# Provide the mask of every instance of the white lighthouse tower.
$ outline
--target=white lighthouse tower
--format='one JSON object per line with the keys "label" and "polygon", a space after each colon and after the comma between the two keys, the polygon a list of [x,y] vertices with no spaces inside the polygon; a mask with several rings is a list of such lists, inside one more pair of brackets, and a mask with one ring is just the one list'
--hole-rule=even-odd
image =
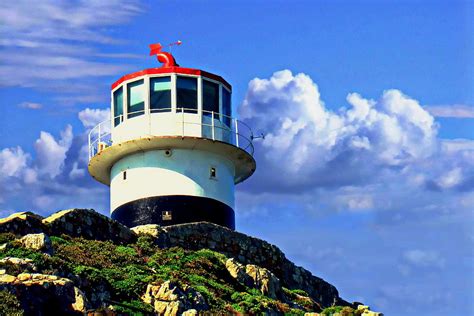
{"label": "white lighthouse tower", "polygon": [[162,67],[142,70],[123,76],[112,85],[111,98],[111,119],[96,126],[89,134],[89,172],[97,181],[110,186],[111,217],[130,227],[145,224],[167,225],[200,221],[207,221],[235,229],[234,200],[234,186],[252,175],[257,165],[253,157],[252,133],[249,127],[232,117],[231,106],[231,85],[220,76],[197,69],[179,67],[170,53],[161,51],[161,44],[152,44],[150,55],[157,55],[158,61],[163,63]]}

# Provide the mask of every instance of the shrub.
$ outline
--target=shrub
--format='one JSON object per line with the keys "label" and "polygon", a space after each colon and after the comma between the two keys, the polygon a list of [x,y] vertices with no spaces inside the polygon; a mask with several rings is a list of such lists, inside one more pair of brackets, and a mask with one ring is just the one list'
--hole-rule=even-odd
{"label": "shrub", "polygon": [[0,315],[12,315],[19,316],[24,314],[24,310],[21,307],[20,303],[15,295],[6,290],[0,290]]}

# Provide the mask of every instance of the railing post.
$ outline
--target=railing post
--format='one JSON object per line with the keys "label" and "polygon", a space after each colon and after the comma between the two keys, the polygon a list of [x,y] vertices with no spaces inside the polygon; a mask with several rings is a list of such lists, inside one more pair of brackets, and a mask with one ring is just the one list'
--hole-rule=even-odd
{"label": "railing post", "polygon": [[235,128],[236,142],[236,147],[239,147],[238,130],[238,123],[237,119],[234,119],[235,124]]}
{"label": "railing post", "polygon": [[99,152],[101,140],[101,123],[99,123],[98,128],[98,142],[97,144],[98,148],[98,152]]}
{"label": "railing post", "polygon": [[184,107],[181,108],[182,118],[182,138],[184,138]]}
{"label": "railing post", "polygon": [[91,134],[93,130],[91,130],[88,135],[88,149],[89,161],[92,157],[91,152]]}
{"label": "railing post", "polygon": [[214,111],[210,112],[212,113],[211,118],[212,122],[211,120],[212,134],[212,139],[215,140],[215,133],[214,118]]}

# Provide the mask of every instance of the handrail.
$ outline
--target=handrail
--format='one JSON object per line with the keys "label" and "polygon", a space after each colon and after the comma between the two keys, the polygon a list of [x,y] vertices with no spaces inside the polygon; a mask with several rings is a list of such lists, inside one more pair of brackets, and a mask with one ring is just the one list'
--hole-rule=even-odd
{"label": "handrail", "polygon": [[[177,112],[173,112],[171,108],[153,109],[130,112],[126,114],[122,114],[101,122],[90,130],[88,137],[89,160],[105,148],[112,145],[112,130],[122,124],[126,124],[128,120],[141,119],[145,116],[148,120],[149,126],[148,133],[143,135],[144,137],[153,136],[186,136],[186,126],[195,125],[201,126],[201,138],[216,140],[226,142],[244,150],[253,156],[254,148],[252,141],[253,134],[251,128],[245,123],[230,116],[218,112],[203,110],[199,111],[196,109],[179,107]],[[151,118],[165,113],[173,114],[177,124],[181,125],[181,132],[161,134],[154,135],[151,131]],[[186,120],[190,115],[199,115],[199,122]],[[119,123],[115,126],[116,119],[119,119]],[[221,131],[220,134],[216,131]],[[205,134],[210,133],[210,136]]]}

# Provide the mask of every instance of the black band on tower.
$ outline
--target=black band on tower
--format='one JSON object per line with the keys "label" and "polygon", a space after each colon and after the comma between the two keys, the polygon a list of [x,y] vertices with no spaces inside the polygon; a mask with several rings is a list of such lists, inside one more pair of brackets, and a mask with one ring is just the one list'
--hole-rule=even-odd
{"label": "black band on tower", "polygon": [[165,226],[193,222],[206,221],[230,228],[235,230],[235,215],[233,209],[224,203],[210,198],[191,196],[174,195],[172,196],[161,196],[149,197],[129,202],[120,206],[113,211],[111,215],[112,219],[116,220],[129,227],[148,224],[156,224]]}

